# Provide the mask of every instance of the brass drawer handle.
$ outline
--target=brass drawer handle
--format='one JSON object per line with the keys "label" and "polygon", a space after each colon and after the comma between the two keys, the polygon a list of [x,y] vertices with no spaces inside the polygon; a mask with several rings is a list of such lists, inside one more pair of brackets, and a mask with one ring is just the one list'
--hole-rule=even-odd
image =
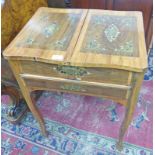
{"label": "brass drawer handle", "polygon": [[53,68],[53,69],[62,74],[68,75],[72,76],[79,77],[90,74],[85,68],[73,66],[67,66],[59,65]]}
{"label": "brass drawer handle", "polygon": [[81,89],[82,88],[78,85],[61,85],[60,88],[64,90],[75,91],[80,91],[85,92],[87,90]]}

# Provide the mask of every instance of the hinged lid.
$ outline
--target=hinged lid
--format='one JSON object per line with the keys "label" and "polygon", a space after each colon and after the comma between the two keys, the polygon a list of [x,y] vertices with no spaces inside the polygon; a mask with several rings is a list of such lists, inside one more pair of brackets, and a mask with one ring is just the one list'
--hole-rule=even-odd
{"label": "hinged lid", "polygon": [[107,67],[114,68],[131,70],[140,71],[147,67],[147,57],[145,44],[143,24],[143,21],[141,12],[128,11],[120,11],[98,10],[89,10],[88,14],[81,32],[73,54],[71,60],[72,65],[76,64],[76,65],[100,67]]}
{"label": "hinged lid", "polygon": [[37,11],[34,15],[21,31],[11,43],[3,53],[5,57],[12,59],[22,59],[27,60],[34,59],[37,61],[43,61],[53,63],[60,63],[64,61],[67,55],[68,56],[72,52],[76,44],[79,35],[86,16],[87,10],[75,9],[61,9],[41,7]]}
{"label": "hinged lid", "polygon": [[7,48],[4,53],[4,56],[11,59],[35,59],[35,61],[40,61],[57,64],[69,64],[74,66],[93,67],[104,67],[122,69],[130,70],[135,71],[141,71],[147,67],[147,58],[144,35],[143,21],[141,12],[130,11],[119,11],[97,10],[73,9],[62,9],[44,8],[40,8],[22,30]]}

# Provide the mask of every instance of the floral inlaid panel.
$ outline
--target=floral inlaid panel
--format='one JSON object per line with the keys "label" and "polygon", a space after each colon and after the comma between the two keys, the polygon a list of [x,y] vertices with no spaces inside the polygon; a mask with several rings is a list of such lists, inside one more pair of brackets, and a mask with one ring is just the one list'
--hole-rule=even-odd
{"label": "floral inlaid panel", "polygon": [[54,50],[66,51],[74,34],[81,16],[81,13],[74,13],[70,14],[64,13],[45,13],[45,12],[41,14],[41,16],[35,22],[34,20],[26,31],[23,36],[24,36],[23,40],[17,43],[16,46],[20,47],[33,48],[43,49]]}
{"label": "floral inlaid panel", "polygon": [[138,50],[138,38],[137,25],[137,21],[135,17],[129,16],[122,16],[96,15],[92,15],[88,26],[84,40],[82,45],[81,52],[94,53],[112,55],[130,56],[134,56],[135,57],[139,55]]}

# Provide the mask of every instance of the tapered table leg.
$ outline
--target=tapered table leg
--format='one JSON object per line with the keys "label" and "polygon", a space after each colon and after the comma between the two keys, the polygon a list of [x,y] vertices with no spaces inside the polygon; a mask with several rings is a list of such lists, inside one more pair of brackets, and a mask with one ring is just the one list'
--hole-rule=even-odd
{"label": "tapered table leg", "polygon": [[32,101],[30,94],[30,92],[25,82],[20,76],[21,70],[20,66],[20,62],[11,60],[10,59],[9,63],[11,67],[16,78],[22,93],[25,99],[30,110],[39,123],[41,128],[42,134],[45,136],[47,136],[47,134],[44,121],[43,118],[38,110],[36,106]]}
{"label": "tapered table leg", "polygon": [[132,120],[134,109],[135,111],[135,106],[136,106],[139,93],[140,88],[143,81],[144,73],[139,73],[139,75],[136,81],[134,82],[133,87],[131,91],[130,97],[129,97],[127,105],[124,119],[120,128],[119,135],[119,139],[116,145],[117,148],[120,152],[123,148],[123,138]]}

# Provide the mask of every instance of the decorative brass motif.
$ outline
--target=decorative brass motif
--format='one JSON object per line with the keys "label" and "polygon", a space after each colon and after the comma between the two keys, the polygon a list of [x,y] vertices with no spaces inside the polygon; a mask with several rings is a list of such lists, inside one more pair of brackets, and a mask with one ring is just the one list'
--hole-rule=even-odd
{"label": "decorative brass motif", "polygon": [[62,84],[61,89],[65,90],[74,91],[85,91],[87,90],[81,89],[82,88],[78,85],[63,85]]}
{"label": "decorative brass motif", "polygon": [[[31,48],[42,49],[52,50],[61,51],[66,51],[75,32],[79,22],[80,21],[82,12],[80,13],[61,13],[61,17],[59,17],[59,13],[47,13],[45,12],[37,19],[37,23],[40,23],[33,27],[32,26],[32,30],[35,29],[33,30],[37,29],[37,30],[36,34],[38,33],[38,35],[37,36],[28,32],[27,31],[27,35],[21,41],[16,44],[16,46],[21,47]],[[69,23],[67,24],[65,30],[63,27],[65,26],[65,22]],[[62,21],[62,17],[65,19],[65,21]],[[62,29],[64,29],[63,32],[64,33],[61,33]],[[40,40],[40,36],[41,38],[43,36],[44,38]]]}
{"label": "decorative brass motif", "polygon": [[33,38],[29,37],[26,39],[27,40],[17,43],[17,47],[18,45],[19,47],[23,45],[30,46],[34,44],[35,42],[35,40]]}
{"label": "decorative brass motif", "polygon": [[112,42],[117,39],[118,35],[120,34],[119,30],[116,25],[112,24],[110,25],[106,28],[104,32],[106,37],[108,40],[108,41]]}
{"label": "decorative brass motif", "polygon": [[137,20],[134,16],[128,17],[124,16],[120,16],[100,15],[92,15],[86,33],[87,34],[84,39],[80,52],[89,53],[100,54],[111,55],[128,56],[135,57],[139,55],[138,50],[138,44],[137,39],[138,35],[137,28]]}
{"label": "decorative brass motif", "polygon": [[126,53],[124,52],[128,53],[129,56],[132,56],[134,50],[133,43],[132,41],[128,41],[126,42],[125,43],[125,44],[120,46],[119,49],[115,48],[117,49],[113,49],[117,52],[118,51],[122,52]]}
{"label": "decorative brass motif", "polygon": [[67,40],[67,37],[62,38],[64,39],[59,40],[54,43],[54,46],[57,48],[63,49]]}
{"label": "decorative brass motif", "polygon": [[51,36],[57,31],[58,31],[59,27],[58,24],[54,23],[52,23],[52,24],[46,27],[43,31],[44,34],[47,38]]}
{"label": "decorative brass motif", "polygon": [[[103,47],[102,46],[104,45],[100,46],[102,45],[98,43],[97,40],[89,40],[89,41],[86,46],[85,49],[88,50],[102,51],[104,54],[104,51],[107,50]],[[97,52],[96,51],[96,53],[97,53]]]}
{"label": "decorative brass motif", "polygon": [[58,65],[58,66],[54,68],[54,69],[60,73],[73,76],[78,77],[83,76],[89,74],[89,72],[87,72],[87,70],[85,68],[72,66],[64,66]]}

